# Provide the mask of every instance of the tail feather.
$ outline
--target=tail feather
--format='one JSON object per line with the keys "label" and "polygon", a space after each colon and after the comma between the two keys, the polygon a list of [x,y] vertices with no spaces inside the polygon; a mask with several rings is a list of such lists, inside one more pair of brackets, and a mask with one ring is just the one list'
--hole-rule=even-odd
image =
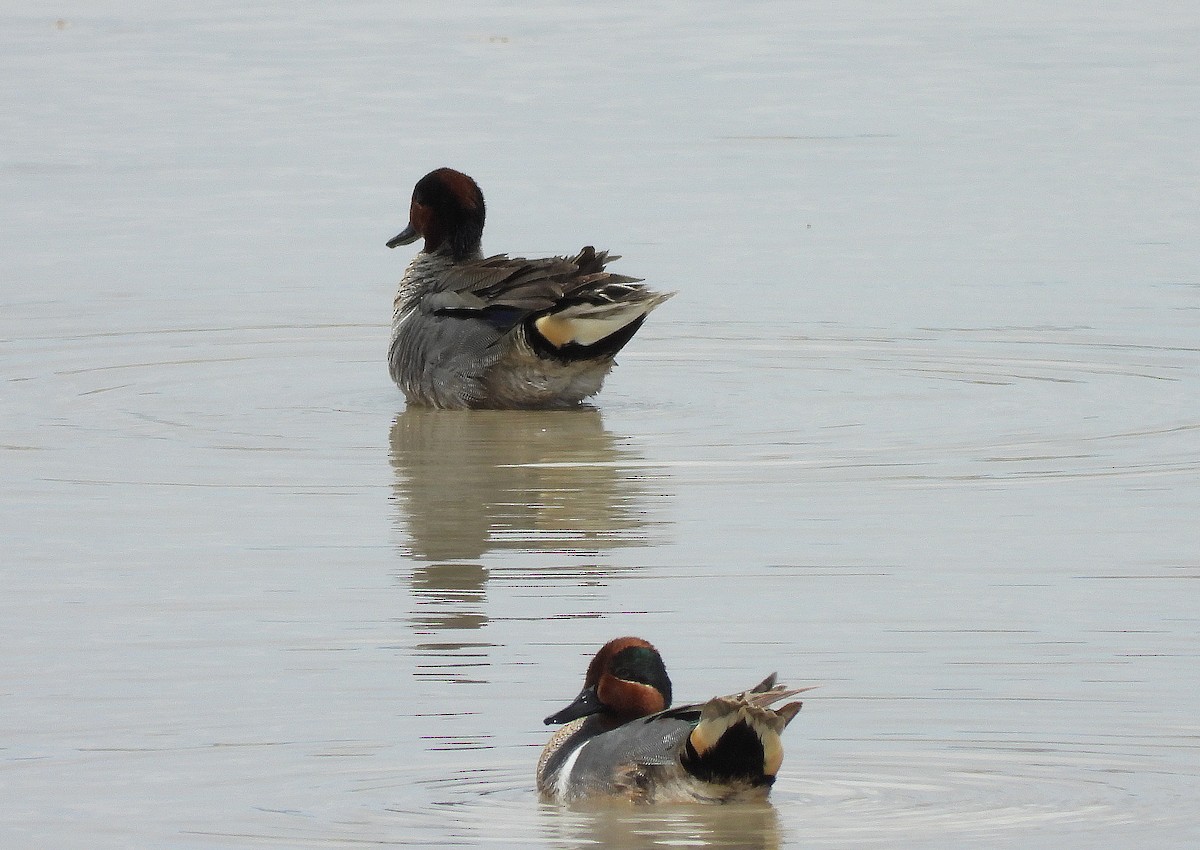
{"label": "tail feather", "polygon": [[688,737],[681,761],[686,770],[700,780],[717,783],[740,781],[756,786],[771,785],[783,761],[782,732],[801,709],[802,703],[795,700],[776,709],[769,707],[774,703],[811,688],[790,689],[776,684],[774,673],[753,688],[739,694],[711,699],[702,707],[699,721]]}
{"label": "tail feather", "polygon": [[590,346],[615,334],[632,323],[642,319],[669,296],[648,293],[643,290],[637,298],[607,303],[588,303],[574,304],[536,319],[533,324],[544,339],[559,348],[571,343],[581,346]]}
{"label": "tail feather", "polygon": [[530,321],[531,343],[540,350],[569,359],[613,356],[633,335],[650,312],[674,294],[653,292],[641,284],[641,279],[606,271],[606,264],[620,258],[586,245],[578,255],[565,261],[573,270],[569,273],[562,273],[554,278],[558,286],[556,301]]}

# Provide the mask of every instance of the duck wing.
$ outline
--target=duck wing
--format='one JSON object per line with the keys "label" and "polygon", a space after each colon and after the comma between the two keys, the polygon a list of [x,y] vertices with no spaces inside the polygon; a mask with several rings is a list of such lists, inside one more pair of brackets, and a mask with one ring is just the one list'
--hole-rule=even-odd
{"label": "duck wing", "polygon": [[606,264],[618,258],[588,246],[573,258],[556,257],[530,260],[499,255],[468,263],[458,263],[444,271],[438,291],[427,297],[425,308],[436,312],[459,311],[478,311],[507,308],[526,316],[577,303],[613,303],[628,299],[630,295],[644,291],[639,279],[604,271]]}

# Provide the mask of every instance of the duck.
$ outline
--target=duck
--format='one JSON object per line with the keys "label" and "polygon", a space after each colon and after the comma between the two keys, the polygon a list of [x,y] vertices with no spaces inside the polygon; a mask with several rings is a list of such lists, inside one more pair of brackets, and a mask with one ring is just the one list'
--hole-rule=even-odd
{"label": "duck", "polygon": [[407,227],[386,243],[390,249],[423,239],[423,246],[406,268],[395,297],[388,370],[409,404],[444,409],[534,409],[574,407],[599,392],[620,351],[639,330],[649,313],[675,293],[651,291],[639,279],[606,271],[607,264],[619,258],[587,245],[574,256],[529,259],[502,254],[484,257],[481,248],[486,203],[477,182],[463,172],[443,167],[429,172],[414,185]]}
{"label": "duck", "polygon": [[626,635],[609,641],[595,654],[586,671],[583,689],[570,705],[545,719],[545,725],[563,724],[544,746],[536,768],[537,789],[543,801],[567,803],[597,798],[623,799],[636,803],[702,802],[707,803],[766,800],[783,761],[781,733],[803,706],[798,700],[773,709],[772,704],[812,688],[791,689],[777,683],[774,672],[747,691],[671,708],[672,686],[659,651],[645,639]]}

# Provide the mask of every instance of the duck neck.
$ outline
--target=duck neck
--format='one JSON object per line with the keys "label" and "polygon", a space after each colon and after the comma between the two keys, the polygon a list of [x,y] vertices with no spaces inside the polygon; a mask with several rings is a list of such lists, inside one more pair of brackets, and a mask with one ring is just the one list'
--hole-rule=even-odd
{"label": "duck neck", "polygon": [[399,317],[411,311],[425,295],[446,288],[446,273],[456,265],[457,261],[447,252],[440,251],[430,252],[422,251],[415,255],[408,266],[400,282],[395,301],[395,316]]}

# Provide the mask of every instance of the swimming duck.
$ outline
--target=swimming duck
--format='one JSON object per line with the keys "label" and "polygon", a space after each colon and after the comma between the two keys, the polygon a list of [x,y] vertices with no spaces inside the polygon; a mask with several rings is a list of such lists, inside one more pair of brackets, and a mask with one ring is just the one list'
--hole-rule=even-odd
{"label": "swimming duck", "polygon": [[391,248],[424,238],[424,246],[407,267],[396,296],[389,356],[389,372],[410,403],[440,408],[547,408],[572,406],[598,392],[619,351],[633,337],[651,310],[675,293],[653,293],[634,278],[604,271],[607,263],[618,258],[588,245],[572,258],[523,259],[499,255],[484,258],[480,249],[486,203],[474,179],[451,168],[439,168],[424,176],[414,187],[407,228],[386,243]]}
{"label": "swimming duck", "polygon": [[537,785],[543,799],[567,802],[590,797],[616,797],[644,803],[697,801],[706,802],[765,799],[784,758],[780,734],[801,708],[801,702],[791,702],[775,710],[770,705],[810,688],[790,689],[776,683],[775,673],[745,692],[669,709],[673,690],[660,654],[651,643],[636,637],[622,637],[609,641],[594,657],[587,670],[583,689],[571,705],[545,719],[546,725],[564,723],[545,746],[537,765]]}

